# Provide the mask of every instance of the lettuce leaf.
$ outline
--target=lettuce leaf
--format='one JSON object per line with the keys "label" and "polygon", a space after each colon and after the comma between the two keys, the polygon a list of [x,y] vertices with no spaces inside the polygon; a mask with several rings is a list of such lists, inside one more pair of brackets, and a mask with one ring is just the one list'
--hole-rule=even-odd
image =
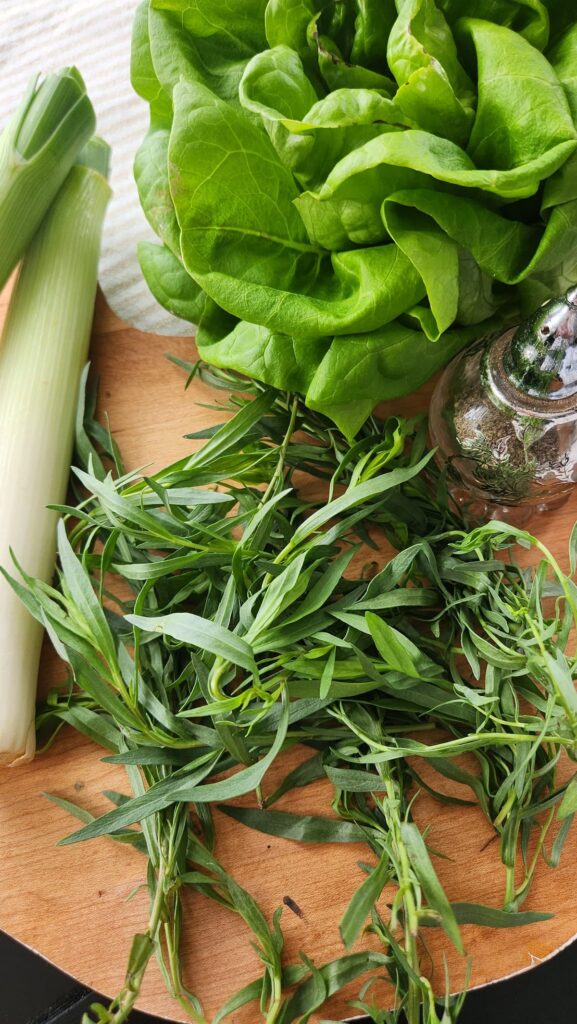
{"label": "lettuce leaf", "polygon": [[577,279],[577,16],[560,0],[328,0],[319,6],[311,0],[148,0],[136,11],[131,72],[135,89],[150,106],[151,127],[136,157],[135,172],[142,206],[162,245],[142,245],[139,253],[144,275],[159,303],[196,324],[198,350],[208,362],[304,395],[309,405],[326,413],[351,437],[379,401],[413,391],[467,343],[508,325]]}

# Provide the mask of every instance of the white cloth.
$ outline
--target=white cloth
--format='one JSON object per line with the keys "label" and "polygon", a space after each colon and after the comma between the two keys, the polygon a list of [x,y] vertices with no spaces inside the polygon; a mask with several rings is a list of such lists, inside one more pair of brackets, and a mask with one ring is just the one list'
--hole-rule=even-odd
{"label": "white cloth", "polygon": [[100,284],[112,309],[123,319],[143,330],[163,334],[193,334],[193,326],[171,316],[156,303],[143,280],[135,253],[138,240],[154,237],[140,208],[132,171],[134,155],[147,128],[148,106],[133,91],[130,84],[130,46],[132,19],[138,0],[25,0],[0,0],[0,127],[4,124],[19,102],[32,75],[38,72],[50,72],[69,65],[76,65],[83,76],[97,115],[97,132],[112,146],[111,181],[113,193],[105,224],[100,269]]}

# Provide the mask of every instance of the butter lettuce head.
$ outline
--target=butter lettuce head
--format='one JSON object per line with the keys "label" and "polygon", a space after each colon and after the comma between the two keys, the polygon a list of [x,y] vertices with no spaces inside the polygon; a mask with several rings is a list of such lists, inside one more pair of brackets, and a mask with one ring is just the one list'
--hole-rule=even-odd
{"label": "butter lettuce head", "polygon": [[196,323],[199,353],[208,362],[304,395],[309,406],[329,416],[352,437],[378,402],[412,392],[470,341],[510,324],[577,279],[577,19],[563,0],[337,0],[319,5],[312,0],[149,0],[138,9],[133,33],[132,84],[150,107],[150,128],[136,157],[135,171],[142,207],[160,242],[140,247],[142,271],[155,297],[169,310]]}

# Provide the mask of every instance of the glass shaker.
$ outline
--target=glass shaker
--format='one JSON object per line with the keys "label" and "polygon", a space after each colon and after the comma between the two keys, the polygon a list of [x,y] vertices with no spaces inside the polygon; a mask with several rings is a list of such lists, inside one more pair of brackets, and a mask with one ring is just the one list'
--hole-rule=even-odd
{"label": "glass shaker", "polygon": [[518,524],[535,512],[554,509],[565,501],[577,479],[577,285],[560,298],[548,301],[527,321],[501,335],[483,339],[456,357],[445,370],[433,395],[430,413],[431,442],[438,447],[436,458],[439,465],[447,468],[450,489],[455,499],[473,519],[506,516]]}

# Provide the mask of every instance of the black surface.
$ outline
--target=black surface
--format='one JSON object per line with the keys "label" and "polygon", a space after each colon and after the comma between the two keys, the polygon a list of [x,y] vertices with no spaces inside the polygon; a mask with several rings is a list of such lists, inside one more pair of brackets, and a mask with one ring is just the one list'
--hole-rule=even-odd
{"label": "black surface", "polygon": [[[577,942],[551,960],[528,973],[470,994],[459,1024],[577,1024]],[[83,1012],[87,1011],[95,996],[71,979],[0,932],[0,1024],[80,1024]],[[163,1024],[160,1020],[141,1013],[133,1013],[130,1024]]]}

